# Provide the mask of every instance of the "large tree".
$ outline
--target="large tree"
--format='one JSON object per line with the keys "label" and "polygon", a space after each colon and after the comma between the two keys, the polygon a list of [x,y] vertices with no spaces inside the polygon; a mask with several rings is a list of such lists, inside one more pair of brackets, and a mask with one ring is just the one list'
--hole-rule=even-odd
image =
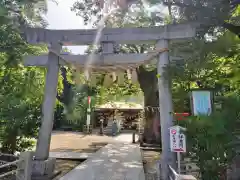
{"label": "large tree", "polygon": [[9,153],[13,153],[16,151],[22,151],[33,144],[27,138],[35,137],[40,122],[41,112],[41,102],[43,93],[44,77],[45,71],[39,68],[24,68],[22,62],[24,56],[30,54],[34,54],[36,55],[47,51],[45,46],[36,47],[28,45],[21,36],[20,28],[26,26],[39,26],[44,27],[43,19],[41,16],[46,10],[45,1],[31,1],[19,0],[15,1],[1,0],[0,3],[0,66],[1,64],[0,73],[0,84],[1,82],[0,90],[0,120],[1,126],[0,137],[1,151]]}
{"label": "large tree", "polygon": [[[159,113],[157,108],[159,103],[158,100],[157,76],[157,72],[154,67],[140,66],[137,70],[138,79],[140,87],[144,94],[144,101],[145,107],[153,107],[146,109],[146,116],[145,137],[148,137],[148,139],[156,139],[156,138],[153,132],[153,120],[159,120]],[[117,11],[113,14],[106,20],[105,25],[109,27],[143,27],[154,26],[159,23],[159,19],[155,19],[148,15],[149,11],[145,10],[141,3],[140,4],[136,4],[135,9],[127,13],[121,11]],[[94,24],[98,23],[102,16],[101,7],[98,2],[94,1],[89,1],[87,2],[83,1],[79,1],[75,3],[73,8],[77,13],[79,15],[83,17],[86,23],[91,23],[94,18],[94,14],[97,18]],[[120,45],[120,53],[143,53],[151,49],[154,49],[154,46],[149,45],[144,45],[139,46],[135,45]],[[119,51],[114,52],[119,54]]]}
{"label": "large tree", "polygon": [[[205,30],[212,33],[216,31],[216,27],[220,28],[221,27],[228,29],[230,31],[235,34],[239,36],[240,35],[239,14],[239,7],[238,9],[239,1],[237,0],[232,0],[234,1],[226,0],[204,0],[200,1],[188,0],[179,1],[181,0],[162,0],[163,4],[169,7],[170,11],[171,12],[176,15],[177,13],[177,18],[175,15],[175,20],[178,21],[196,21],[202,24]],[[204,34],[207,31],[203,31]]]}
{"label": "large tree", "polygon": [[[129,3],[131,6],[128,11],[122,9],[112,14],[106,22],[106,26],[115,27],[143,27],[154,26],[160,23],[168,22],[173,23],[192,21],[198,21],[204,24],[206,27],[201,35],[202,40],[184,43],[177,46],[169,47],[176,52],[182,52],[187,53],[190,55],[184,58],[189,61],[184,63],[186,65],[172,64],[172,68],[171,74],[173,77],[173,89],[175,110],[182,111],[189,110],[189,104],[187,91],[188,91],[193,87],[198,87],[198,85],[202,87],[212,87],[219,86],[213,77],[217,78],[220,74],[216,72],[220,71],[210,71],[211,68],[217,68],[216,64],[211,57],[212,51],[216,51],[212,47],[223,49],[227,52],[228,47],[222,47],[222,43],[212,45],[211,42],[206,43],[203,36],[207,31],[210,32],[225,23],[232,17],[232,13],[229,2],[209,1],[205,1],[197,2],[197,4],[181,3],[177,1],[167,1],[161,2],[168,7],[170,18],[166,18],[168,15],[157,11],[150,13],[147,9],[143,7],[141,1],[125,1],[125,5]],[[146,68],[146,66],[140,66],[138,69],[138,79],[145,98],[145,106],[156,107],[158,106],[157,73],[155,68]],[[74,5],[73,10],[79,15],[84,18],[86,24],[92,23],[95,17],[95,26],[102,17],[102,7],[100,1],[77,1]],[[137,46],[133,45],[121,45],[121,52],[142,53],[154,47],[146,45]],[[146,112],[147,127],[146,125],[145,129],[149,137],[153,133],[152,127],[153,120],[157,118],[159,113],[152,111]],[[227,40],[225,37],[232,38],[224,45],[230,45],[234,37],[227,35],[220,39],[220,41]],[[215,3],[211,10],[209,10],[210,3]],[[148,1],[153,4],[156,4],[156,1]],[[170,54],[177,55],[170,50]],[[225,75],[221,75],[225,79]],[[217,53],[221,52],[219,49]],[[198,65],[196,68],[196,62]],[[196,69],[198,73],[195,73]],[[214,75],[211,73],[217,73]],[[209,79],[211,76],[211,82]],[[234,46],[231,45],[229,48]]]}

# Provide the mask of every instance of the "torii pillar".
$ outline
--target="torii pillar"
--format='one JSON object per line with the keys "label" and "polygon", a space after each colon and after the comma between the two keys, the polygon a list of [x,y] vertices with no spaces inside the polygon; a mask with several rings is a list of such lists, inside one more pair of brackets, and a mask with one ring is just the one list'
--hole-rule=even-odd
{"label": "torii pillar", "polygon": [[[54,108],[56,101],[57,89],[59,70],[59,57],[54,54],[50,52],[49,52],[48,56],[47,67],[47,72],[46,76],[44,94],[44,98],[42,108],[42,117],[41,126],[39,131],[37,144],[36,151],[34,157],[33,165],[32,180],[50,180],[50,179],[53,174],[55,167],[55,159],[53,158],[49,158],[49,152],[50,146],[51,136],[53,125]],[[49,47],[55,51],[60,53],[62,47],[60,44],[56,43]]]}
{"label": "torii pillar", "polygon": [[[169,57],[168,50],[166,50],[166,51],[159,54],[159,59],[157,65],[158,80],[159,100],[160,113],[161,135],[162,146],[161,163],[161,175],[163,179],[164,180],[168,180],[168,175],[169,170],[168,165],[175,167],[176,163],[176,159],[174,155],[175,154],[170,151],[170,139],[169,128],[174,125],[173,124],[173,105],[172,100],[171,85],[171,81],[167,75],[166,68],[169,64],[170,62]],[[168,44],[169,44],[168,40],[163,39],[158,41],[156,46],[158,49],[168,49]]]}

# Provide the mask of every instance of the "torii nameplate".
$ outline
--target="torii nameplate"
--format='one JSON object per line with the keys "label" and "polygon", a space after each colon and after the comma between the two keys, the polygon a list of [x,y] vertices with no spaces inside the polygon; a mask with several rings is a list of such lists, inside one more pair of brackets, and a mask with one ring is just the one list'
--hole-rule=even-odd
{"label": "torii nameplate", "polygon": [[[196,35],[196,28],[200,25],[196,23],[190,23],[188,24],[182,24],[159,26],[150,27],[134,28],[107,28],[103,29],[101,37],[99,42],[115,42],[121,44],[138,44],[144,41],[156,42],[158,40],[163,39],[167,39],[171,40],[176,39],[182,39],[191,38]],[[62,45],[89,45],[94,42],[97,31],[97,29],[83,30],[54,30],[39,28],[29,28],[24,30],[25,37],[28,43],[34,44],[43,43],[51,44],[52,43],[62,43]]]}

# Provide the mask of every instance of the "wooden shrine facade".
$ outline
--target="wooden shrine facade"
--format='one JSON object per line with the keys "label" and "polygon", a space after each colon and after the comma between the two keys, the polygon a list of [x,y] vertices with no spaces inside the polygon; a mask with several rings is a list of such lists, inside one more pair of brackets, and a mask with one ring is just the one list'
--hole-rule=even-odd
{"label": "wooden shrine facade", "polygon": [[94,116],[93,123],[95,127],[99,127],[100,125],[100,120],[103,119],[104,121],[104,126],[106,127],[109,120],[111,121],[112,120],[117,118],[119,117],[115,114],[120,114],[121,119],[123,128],[126,129],[135,129],[138,127],[139,121],[139,113],[143,110],[141,109],[123,109],[103,108],[96,108],[93,113],[94,113],[93,118]]}

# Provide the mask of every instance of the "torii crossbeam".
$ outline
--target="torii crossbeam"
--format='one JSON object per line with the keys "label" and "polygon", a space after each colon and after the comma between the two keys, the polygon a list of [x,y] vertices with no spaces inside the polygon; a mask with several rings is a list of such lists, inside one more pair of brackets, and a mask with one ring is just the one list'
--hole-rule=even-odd
{"label": "torii crossbeam", "polygon": [[[161,26],[148,27],[134,28],[104,28],[102,32],[101,36],[99,40],[101,42],[114,42],[120,44],[132,44],[151,43],[155,43],[160,39],[164,39],[173,40],[190,38],[195,36],[195,30],[198,25],[197,23],[189,23],[187,24],[181,24]],[[72,45],[91,45],[94,43],[96,34],[97,34],[98,29],[76,30],[53,30],[38,28],[29,28],[25,30],[25,36],[27,41],[32,44],[45,43],[49,44],[59,42],[61,42],[63,46]]]}
{"label": "torii crossbeam", "polygon": [[[135,68],[143,64],[152,64],[157,62],[155,61],[151,61],[158,56],[159,52],[155,53],[151,53],[139,54],[134,53],[128,54],[118,54],[98,55],[99,54],[91,55],[75,55],[71,54],[61,53],[58,54],[59,58],[59,63],[62,65],[70,64],[70,63],[78,66],[82,66],[84,67],[88,62],[90,58],[91,60],[89,66],[93,68],[105,67],[108,68],[111,66],[116,69],[116,67],[126,70],[127,69],[129,69],[124,66]],[[25,58],[24,65],[27,66],[42,66],[46,67],[48,63],[49,59],[47,54],[43,55],[37,56],[29,56]],[[184,60],[183,59],[183,57],[170,57],[170,61]]]}
{"label": "torii crossbeam", "polygon": [[[53,121],[54,107],[56,99],[59,68],[60,64],[69,63],[84,64],[89,57],[85,55],[66,55],[60,54],[62,46],[73,45],[88,45],[94,42],[97,29],[85,30],[51,30],[30,28],[25,30],[25,36],[27,41],[32,44],[44,43],[49,44],[51,48],[48,55],[42,55],[38,57],[29,58],[25,60],[26,65],[44,66],[47,67],[47,72],[45,88],[45,93],[42,111],[43,117],[38,139],[35,157],[35,165],[33,171],[35,175],[48,174],[53,171],[52,160],[49,160],[49,150]],[[157,65],[158,74],[162,75],[165,71],[164,67],[169,65],[169,56],[167,51],[144,54],[113,54],[113,44],[127,44],[156,43],[156,49],[169,49],[169,41],[183,40],[187,38],[194,38],[198,25],[195,23],[190,24],[184,24],[139,28],[107,28],[103,30],[100,40],[103,50],[102,54],[94,55],[95,62],[92,65],[100,67],[106,65],[113,67],[138,64],[145,63],[154,58],[158,58]],[[172,112],[173,112],[171,92],[168,79],[164,78],[164,76],[160,76],[158,80],[161,132],[162,143],[161,166],[163,179],[167,179],[168,173],[168,164],[175,166],[175,157],[170,151],[170,142],[169,129],[173,124]]]}

